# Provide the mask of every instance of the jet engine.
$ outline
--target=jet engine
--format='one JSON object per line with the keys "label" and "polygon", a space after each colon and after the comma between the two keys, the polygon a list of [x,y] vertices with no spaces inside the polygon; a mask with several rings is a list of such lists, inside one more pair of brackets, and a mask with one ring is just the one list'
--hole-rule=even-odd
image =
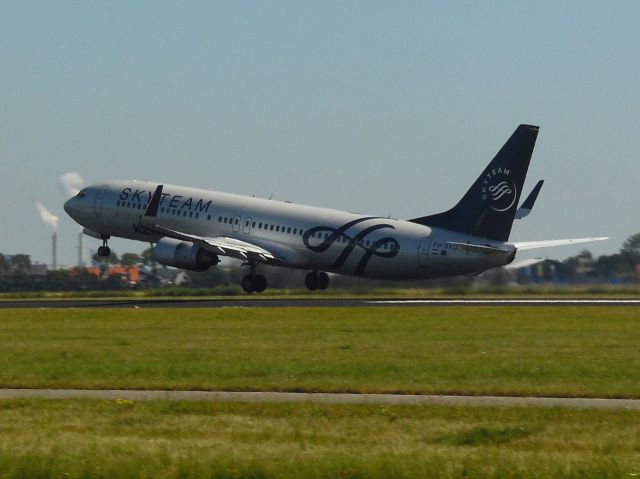
{"label": "jet engine", "polygon": [[157,261],[165,265],[193,271],[204,271],[219,262],[218,256],[204,249],[189,242],[167,237],[164,237],[158,241],[154,249],[154,255]]}

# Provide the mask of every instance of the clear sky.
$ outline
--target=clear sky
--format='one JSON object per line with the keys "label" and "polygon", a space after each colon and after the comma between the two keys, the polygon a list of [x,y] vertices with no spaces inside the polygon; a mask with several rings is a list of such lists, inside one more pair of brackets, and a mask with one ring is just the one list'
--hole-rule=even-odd
{"label": "clear sky", "polygon": [[[540,177],[546,181],[532,215],[514,225],[512,240],[527,240],[608,235],[612,240],[586,246],[596,254],[614,253],[628,236],[639,231],[640,1],[595,2],[579,1],[404,2],[202,1],[31,1],[0,2],[0,197],[1,204],[0,253],[29,253],[37,261],[50,263],[50,228],[40,221],[34,203],[39,200],[60,217],[60,264],[75,263],[78,227],[61,210],[64,197],[57,177],[68,171],[78,171],[89,184],[111,179],[147,179],[261,196],[347,210],[406,218],[438,212],[454,205],[520,122],[542,126],[525,188],[529,191]],[[560,259],[580,251],[582,246],[541,251],[542,255]],[[122,240],[111,242],[116,252],[139,251],[142,244]],[[87,237],[85,242],[95,249],[97,241]]]}

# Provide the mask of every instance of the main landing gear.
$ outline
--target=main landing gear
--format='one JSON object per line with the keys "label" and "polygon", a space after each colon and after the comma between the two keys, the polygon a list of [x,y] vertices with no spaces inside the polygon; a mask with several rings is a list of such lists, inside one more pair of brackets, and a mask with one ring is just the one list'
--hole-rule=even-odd
{"label": "main landing gear", "polygon": [[107,243],[110,236],[108,235],[102,235],[103,245],[99,247],[97,252],[98,256],[105,257],[109,256],[111,252],[111,251]]}
{"label": "main landing gear", "polygon": [[256,264],[250,264],[250,273],[244,277],[241,284],[243,289],[246,293],[250,293],[254,292],[259,293],[263,292],[267,286],[267,282],[266,277],[262,275],[255,272]]}
{"label": "main landing gear", "polygon": [[312,271],[306,275],[305,280],[305,284],[308,289],[312,291],[317,290],[326,290],[329,285],[329,278],[328,274],[324,272],[320,272]]}
{"label": "main landing gear", "polygon": [[[267,282],[266,277],[255,272],[257,264],[253,263],[250,263],[250,272],[242,279],[241,286],[246,293],[261,293],[267,288]],[[312,291],[319,290],[325,290],[328,288],[330,281],[327,273],[323,272],[312,271],[305,276],[305,284],[308,289]]]}

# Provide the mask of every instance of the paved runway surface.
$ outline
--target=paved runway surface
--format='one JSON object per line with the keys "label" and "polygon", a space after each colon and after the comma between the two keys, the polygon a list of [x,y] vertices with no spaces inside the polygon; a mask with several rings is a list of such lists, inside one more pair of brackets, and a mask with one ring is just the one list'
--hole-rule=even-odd
{"label": "paved runway surface", "polygon": [[285,402],[307,402],[331,404],[373,404],[396,405],[442,405],[495,407],[518,406],[553,407],[564,407],[588,409],[625,409],[640,410],[640,400],[632,399],[559,398],[535,397],[462,396],[431,395],[364,394],[330,393],[247,392],[207,391],[130,390],[89,390],[67,389],[0,389],[0,399],[33,398],[60,399],[86,398],[111,400],[122,399],[138,401],[143,400],[165,400],[280,403]]}
{"label": "paved runway surface", "polygon": [[246,308],[255,307],[377,307],[400,306],[426,307],[441,306],[636,306],[640,306],[640,299],[486,299],[377,299],[373,298],[363,299],[297,299],[293,298],[279,299],[270,299],[253,298],[249,299],[129,299],[107,300],[14,300],[0,301],[0,309],[7,308],[207,308],[240,307]]}

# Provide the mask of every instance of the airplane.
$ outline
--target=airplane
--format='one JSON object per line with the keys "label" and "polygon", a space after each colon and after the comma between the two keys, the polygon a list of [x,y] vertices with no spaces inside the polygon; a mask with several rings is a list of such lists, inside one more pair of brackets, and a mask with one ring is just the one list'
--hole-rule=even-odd
{"label": "airplane", "polygon": [[241,282],[246,293],[263,292],[267,286],[267,278],[257,271],[261,264],[308,270],[304,283],[309,290],[324,290],[330,285],[329,273],[390,280],[412,280],[459,275],[472,275],[511,263],[518,251],[609,239],[601,237],[521,242],[509,242],[513,221],[530,213],[542,185],[541,180],[519,209],[518,205],[539,129],[536,125],[520,125],[454,208],[441,213],[404,220],[381,216],[359,214],[291,203],[179,186],[132,180],[107,182],[86,187],[64,204],[65,211],[84,228],[84,233],[103,241],[97,252],[102,256],[110,255],[108,240],[113,236],[152,243],[156,261],[168,266],[201,272],[217,264],[223,256],[242,260],[249,269]]}

